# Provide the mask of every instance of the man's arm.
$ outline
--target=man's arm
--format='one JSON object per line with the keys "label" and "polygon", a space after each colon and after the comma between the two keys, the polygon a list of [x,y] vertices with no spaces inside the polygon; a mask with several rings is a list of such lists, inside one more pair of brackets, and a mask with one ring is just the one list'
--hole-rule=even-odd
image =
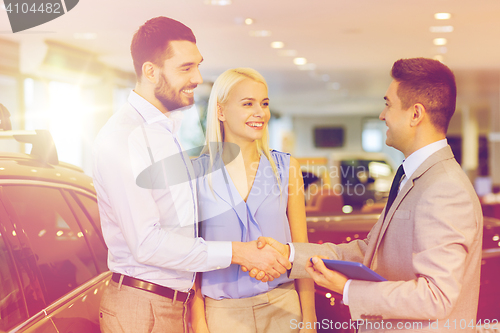
{"label": "man's arm", "polygon": [[[227,267],[231,263],[242,263],[266,271],[271,278],[276,277],[289,266],[288,260],[279,256],[272,248],[256,253],[256,242],[243,246],[235,242],[207,242],[202,239],[183,234],[181,229],[194,228],[194,216],[185,213],[183,209],[176,211],[176,207],[170,204],[159,204],[158,198],[159,194],[172,195],[167,189],[144,188],[136,184],[136,175],[152,164],[140,128],[129,137],[120,137],[119,133],[101,143],[94,153],[94,183],[100,199],[100,205],[106,213],[102,214],[102,222],[105,238],[123,238],[132,256],[138,263],[181,271],[206,271]],[[163,225],[166,215],[179,222]],[[186,186],[190,194],[189,183],[175,185]],[[193,205],[192,198],[187,198],[186,203]],[[115,256],[117,248],[109,248]],[[168,216],[167,210],[175,212]],[[160,155],[155,160],[164,157]]]}
{"label": "man's arm", "polygon": [[[364,256],[371,235],[371,231],[365,240],[356,240],[349,243],[336,245],[331,243],[318,244],[304,243],[283,244],[269,237],[259,237],[257,244],[258,247],[261,248],[268,244],[275,248],[281,254],[285,257],[290,259],[293,264],[289,277],[293,279],[312,278],[305,269],[311,257],[316,256],[320,256],[324,258],[353,261],[359,262],[363,262]],[[250,270],[250,276],[259,280],[266,275],[257,269]],[[295,250],[294,258],[290,258],[291,246]],[[246,271],[247,267],[242,267],[242,270]]]}
{"label": "man's arm", "polygon": [[[128,251],[137,263],[182,271],[204,271],[229,266],[231,259],[231,244],[227,242],[214,242],[208,245],[202,238],[194,238],[187,228],[194,228],[194,219],[186,227],[181,227],[181,219],[194,216],[177,211],[170,200],[164,200],[161,195],[172,195],[168,188],[156,189],[141,187],[136,182],[136,175],[152,164],[140,127],[131,132],[123,131],[112,132],[99,141],[94,152],[94,184],[98,195],[103,231],[106,241],[110,243],[109,250],[113,256],[126,256]],[[192,199],[188,198],[183,205],[193,205]],[[128,249],[120,249],[125,244]],[[183,185],[190,187],[188,183]]]}
{"label": "man's arm", "polygon": [[310,278],[309,274],[307,273],[305,269],[310,262],[310,258],[314,256],[320,256],[324,258],[359,262],[363,263],[364,257],[371,234],[369,234],[367,239],[351,241],[350,243],[336,244],[331,243],[317,244],[313,244],[293,243],[292,245],[295,249],[295,257],[293,261],[292,269],[289,276],[294,279],[303,278]]}

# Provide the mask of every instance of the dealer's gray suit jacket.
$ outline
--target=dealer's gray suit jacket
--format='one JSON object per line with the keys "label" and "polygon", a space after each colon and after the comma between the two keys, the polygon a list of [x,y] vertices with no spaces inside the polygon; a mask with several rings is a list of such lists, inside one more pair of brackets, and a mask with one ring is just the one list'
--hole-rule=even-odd
{"label": "dealer's gray suit jacket", "polygon": [[[475,324],[479,295],[483,220],[480,204],[471,183],[458,164],[448,146],[431,155],[414,173],[401,190],[384,220],[385,209],[365,240],[358,240],[345,244],[308,244],[294,243],[296,253],[290,277],[294,278],[309,277],[304,268],[306,261],[313,255],[324,255],[331,258],[361,262],[389,280],[385,282],[372,282],[353,280],[348,293],[349,308],[353,320],[362,319],[379,320],[372,328],[381,328],[381,320],[393,327],[392,332],[398,323],[404,320],[413,322],[405,324],[407,329],[414,323],[416,329],[421,322],[423,329],[417,332],[474,332],[470,325]],[[369,325],[360,331],[371,331]]]}

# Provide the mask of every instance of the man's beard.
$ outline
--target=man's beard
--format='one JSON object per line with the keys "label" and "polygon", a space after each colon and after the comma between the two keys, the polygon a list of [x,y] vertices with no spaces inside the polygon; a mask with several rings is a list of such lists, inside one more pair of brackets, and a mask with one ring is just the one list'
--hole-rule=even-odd
{"label": "man's beard", "polygon": [[[194,99],[191,98],[187,104],[183,102],[181,96],[181,92],[176,92],[172,87],[168,81],[163,73],[160,75],[160,80],[154,91],[155,96],[163,105],[168,111],[172,111],[180,108],[185,107],[194,103]],[[193,89],[197,86],[193,86],[192,88],[186,88],[189,89]]]}

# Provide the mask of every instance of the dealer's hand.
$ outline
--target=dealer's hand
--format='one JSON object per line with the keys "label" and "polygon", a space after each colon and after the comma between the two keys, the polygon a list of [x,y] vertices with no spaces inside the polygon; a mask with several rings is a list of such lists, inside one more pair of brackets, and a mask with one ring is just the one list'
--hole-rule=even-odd
{"label": "dealer's hand", "polygon": [[233,255],[232,258],[232,263],[241,265],[243,270],[246,271],[248,267],[259,273],[257,279],[263,282],[271,281],[276,278],[285,273],[292,267],[287,257],[284,256],[273,247],[267,244],[262,247],[257,247],[257,241],[252,241],[250,242],[232,242]]}
{"label": "dealer's hand", "polygon": [[[272,247],[276,250],[283,256],[288,259],[290,255],[290,250],[289,245],[282,244],[270,237],[264,237],[262,236],[258,238],[257,245],[258,249],[263,249],[267,245]],[[250,277],[254,278],[263,282],[267,282],[266,280],[272,281],[272,277],[268,275],[263,271],[253,267],[249,273]],[[240,267],[244,272],[248,272],[248,268],[244,266]],[[290,265],[287,269],[291,269]]]}
{"label": "dealer's hand", "polygon": [[308,260],[305,269],[316,283],[317,284],[323,287],[333,291],[339,294],[343,294],[345,284],[348,280],[346,276],[336,271],[331,270],[327,268],[321,258],[326,259],[326,257],[312,256],[312,263]]}

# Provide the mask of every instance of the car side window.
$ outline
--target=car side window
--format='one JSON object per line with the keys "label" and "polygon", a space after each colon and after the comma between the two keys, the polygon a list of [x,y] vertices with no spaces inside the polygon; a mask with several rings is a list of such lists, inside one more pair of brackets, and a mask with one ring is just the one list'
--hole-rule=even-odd
{"label": "car side window", "polygon": [[97,200],[86,195],[76,192],[74,193],[83,206],[82,208],[86,213],[89,217],[90,221],[93,225],[96,230],[98,231],[104,245],[104,240],[102,237],[102,232],[98,207]]}
{"label": "car side window", "polygon": [[[73,192],[75,195],[70,198],[71,203],[78,220],[84,230],[85,235],[95,256],[99,272],[103,272],[108,270],[107,263],[107,250],[102,236],[102,232],[100,228],[100,224],[97,204],[96,200],[87,196],[77,192]],[[75,198],[77,202],[73,201]]]}
{"label": "car side window", "polygon": [[11,205],[16,215],[13,219],[22,226],[35,256],[37,264],[43,278],[43,289],[47,303],[52,302],[78,286],[96,276],[97,272],[93,258],[85,240],[84,235],[61,192],[55,188],[36,186],[12,185],[14,186],[4,186],[3,190]]}
{"label": "car side window", "polygon": [[8,250],[3,237],[0,232],[0,313],[0,331],[6,331],[27,318],[27,314],[23,299],[23,292],[20,287],[15,268],[11,255]]}

